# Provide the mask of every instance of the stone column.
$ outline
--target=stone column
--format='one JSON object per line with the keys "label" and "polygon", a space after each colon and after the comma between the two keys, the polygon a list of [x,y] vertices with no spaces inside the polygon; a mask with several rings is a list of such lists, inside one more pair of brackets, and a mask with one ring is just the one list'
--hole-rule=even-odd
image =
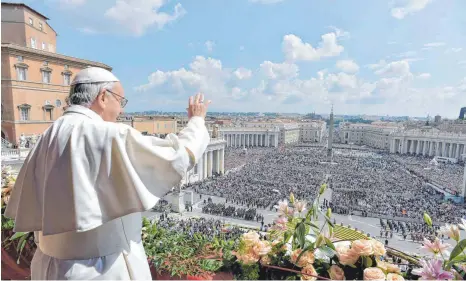
{"label": "stone column", "polygon": [[250,143],[249,145],[249,134],[247,134],[246,137],[246,147],[249,147]]}
{"label": "stone column", "polygon": [[420,142],[418,139],[416,142],[416,155],[419,155],[420,151]]}
{"label": "stone column", "polygon": [[221,151],[222,150],[216,150],[216,173],[220,173],[221,171],[220,165],[221,166],[220,160],[221,156],[220,157]]}
{"label": "stone column", "polygon": [[276,132],[274,138],[275,143],[275,147],[278,147],[279,143],[278,145],[278,135]]}
{"label": "stone column", "polygon": [[454,158],[453,155],[453,143],[450,143],[449,153],[448,157],[453,158]]}
{"label": "stone column", "polygon": [[224,154],[225,150],[223,149],[221,149],[220,156],[220,162],[219,160],[220,166],[220,171],[223,175],[224,173]]}
{"label": "stone column", "polygon": [[207,156],[208,152],[206,151],[203,155],[203,177],[202,177],[203,179],[207,178],[207,171],[208,167]]}
{"label": "stone column", "polygon": [[212,176],[213,160],[213,152],[211,151],[208,152],[207,169],[207,176],[210,177]]}
{"label": "stone column", "polygon": [[266,134],[265,139],[265,146],[268,147],[269,145],[269,136],[270,135]]}

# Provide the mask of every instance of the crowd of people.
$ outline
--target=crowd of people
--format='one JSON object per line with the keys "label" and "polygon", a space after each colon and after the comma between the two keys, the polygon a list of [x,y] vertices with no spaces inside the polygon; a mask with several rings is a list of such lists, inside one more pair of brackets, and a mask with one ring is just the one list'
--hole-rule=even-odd
{"label": "crowd of people", "polygon": [[452,192],[457,192],[462,185],[463,181],[464,169],[463,165],[448,163],[440,163],[433,161],[432,157],[414,156],[400,155],[396,154],[391,156],[392,158],[411,172],[421,177],[426,181],[444,187]]}
{"label": "crowd of people", "polygon": [[177,232],[181,232],[186,234],[192,238],[196,233],[204,234],[202,235],[211,239],[221,236],[221,235],[227,239],[238,239],[246,231],[236,226],[226,226],[221,220],[215,219],[198,218],[180,219],[172,219],[169,217],[167,217],[163,220],[159,220],[156,222],[157,226],[165,229],[169,231]]}
{"label": "crowd of people", "polygon": [[227,206],[226,204],[209,202],[202,207],[202,212],[208,214],[222,216],[247,220],[255,220],[258,222],[264,219],[262,215],[257,213],[257,210],[253,208],[242,208],[231,206]]}
{"label": "crowd of people", "polygon": [[[413,160],[409,157],[388,154],[371,149],[361,150],[342,148],[334,149],[333,158],[329,160],[326,149],[322,147],[293,146],[295,147],[265,149],[257,148],[248,149],[246,155],[243,149],[229,150],[225,157],[225,165],[233,166],[234,163],[245,163],[241,169],[214,180],[198,183],[194,186],[195,192],[222,197],[229,203],[248,208],[274,210],[280,200],[287,198],[292,191],[296,198],[312,202],[320,185],[327,180],[332,190],[331,207],[342,213],[360,212],[368,216],[384,216],[409,218],[421,222],[423,213],[427,212],[436,222],[455,222],[466,215],[465,207],[444,199],[443,194],[425,184],[426,177],[420,176],[409,169]],[[456,174],[456,168],[440,168],[443,172],[431,175],[430,178],[434,178],[441,183],[445,184],[451,173]],[[422,170],[428,174],[430,170]]]}
{"label": "crowd of people", "polygon": [[227,147],[225,150],[225,160],[224,167],[225,171],[234,170],[232,169],[238,168],[248,163],[252,159],[259,158],[266,153],[275,149],[271,147],[252,147],[244,149],[242,148]]}
{"label": "crowd of people", "polygon": [[[427,226],[425,223],[417,222],[410,222],[400,221],[388,219],[386,220],[380,219],[380,237],[385,238],[392,238],[394,233],[396,233],[401,236],[405,240],[409,239],[413,241],[422,243],[425,238],[431,240],[438,236],[441,227],[434,225],[432,228]],[[444,237],[444,235],[441,236]]]}

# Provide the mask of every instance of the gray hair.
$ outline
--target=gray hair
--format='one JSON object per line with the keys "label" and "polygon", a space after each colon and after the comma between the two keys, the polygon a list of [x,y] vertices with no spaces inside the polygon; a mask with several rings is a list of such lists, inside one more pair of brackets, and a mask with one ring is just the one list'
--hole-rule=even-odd
{"label": "gray hair", "polygon": [[74,105],[78,105],[83,106],[89,108],[102,90],[103,89],[107,89],[111,90],[115,84],[115,82],[102,82],[98,83],[83,83],[72,86],[70,90],[69,95],[66,99],[66,102],[68,106]]}

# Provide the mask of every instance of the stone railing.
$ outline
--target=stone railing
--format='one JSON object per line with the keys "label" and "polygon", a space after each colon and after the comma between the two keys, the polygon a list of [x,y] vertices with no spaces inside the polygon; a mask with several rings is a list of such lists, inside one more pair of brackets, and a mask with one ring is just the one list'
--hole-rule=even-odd
{"label": "stone railing", "polygon": [[1,153],[1,157],[2,161],[9,160],[24,160],[28,155],[30,151],[31,150],[26,148],[22,148],[20,149],[2,149]]}

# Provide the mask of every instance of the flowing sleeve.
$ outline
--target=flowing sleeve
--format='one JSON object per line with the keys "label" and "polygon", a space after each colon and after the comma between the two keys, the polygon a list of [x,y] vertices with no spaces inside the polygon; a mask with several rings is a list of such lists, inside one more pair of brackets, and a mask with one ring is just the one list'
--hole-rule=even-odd
{"label": "flowing sleeve", "polygon": [[44,236],[71,231],[82,232],[90,230],[112,220],[132,213],[146,211],[152,208],[158,200],[180,182],[188,169],[194,165],[203,154],[209,143],[210,138],[203,119],[199,117],[193,117],[179,135],[170,134],[164,139],[145,136],[130,126],[104,122],[84,122],[70,126],[64,123],[50,131],[29,156],[21,170],[5,215],[15,219],[15,231],[42,231]]}

